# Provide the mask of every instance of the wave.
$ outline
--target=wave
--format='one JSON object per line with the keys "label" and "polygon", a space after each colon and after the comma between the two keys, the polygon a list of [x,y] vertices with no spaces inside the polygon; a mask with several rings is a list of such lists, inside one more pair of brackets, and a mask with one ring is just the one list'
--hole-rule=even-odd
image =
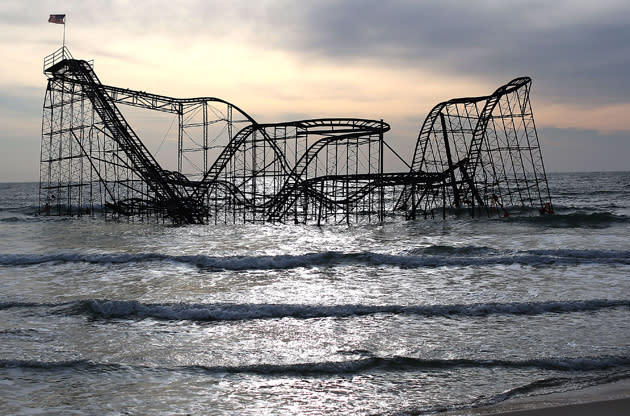
{"label": "wave", "polygon": [[530,316],[553,313],[565,313],[588,312],[614,308],[630,308],[630,300],[585,300],[509,303],[494,303],[435,305],[369,305],[353,304],[331,305],[269,304],[232,304],[228,303],[208,304],[164,303],[143,303],[136,301],[90,299],[55,304],[51,303],[6,302],[0,303],[0,310],[14,308],[53,308],[57,314],[87,314],[93,317],[103,319],[143,319],[148,318],[164,320],[191,321],[226,321],[292,318],[300,319],[323,318],[340,318],[381,314],[404,315],[412,315],[428,317],[480,317],[494,315],[521,315]]}
{"label": "wave", "polygon": [[0,368],[25,368],[54,370],[59,369],[104,370],[124,370],[135,369],[199,372],[217,374],[238,374],[243,373],[265,375],[303,375],[308,376],[352,374],[374,371],[430,371],[472,368],[487,369],[497,368],[512,369],[531,369],[566,372],[588,372],[602,370],[630,368],[630,357],[620,356],[586,357],[571,357],[516,360],[488,359],[428,359],[401,356],[385,357],[372,356],[342,361],[330,361],[303,363],[271,364],[217,365],[219,366],[192,365],[167,368],[111,363],[98,363],[87,360],[77,360],[45,362],[41,361],[0,359]]}
{"label": "wave", "polygon": [[39,205],[37,201],[29,201],[21,200],[9,201],[3,200],[5,201],[0,201],[0,217],[10,215],[14,215],[20,217],[35,216],[39,214]]}
{"label": "wave", "polygon": [[163,262],[221,271],[290,269],[304,267],[369,266],[392,266],[406,268],[426,268],[506,265],[518,264],[535,266],[558,265],[605,264],[630,265],[630,250],[570,250],[566,249],[552,250],[500,251],[483,247],[456,248],[444,246],[434,246],[426,248],[413,249],[403,254],[393,254],[369,252],[346,253],[334,251],[289,255],[222,256],[194,255],[172,255],[157,253],[122,253],[100,254],[72,253],[38,254],[0,254],[0,266],[28,266],[49,263],[55,264],[70,263],[86,263],[103,265]]}
{"label": "wave", "polygon": [[28,222],[33,222],[36,218],[32,216],[22,216],[14,215],[12,216],[0,217],[0,223],[9,223]]}
{"label": "wave", "polygon": [[538,216],[515,216],[509,218],[509,222],[523,223],[554,228],[606,228],[613,225],[630,223],[630,216],[615,213],[607,211],[601,211],[587,212],[591,209],[578,209],[578,210],[566,208],[560,209],[556,207],[556,213],[552,215]]}
{"label": "wave", "polygon": [[426,256],[481,256],[498,255],[502,254],[498,250],[484,246],[461,246],[439,245],[430,245],[430,246],[415,248],[408,251],[408,254]]}

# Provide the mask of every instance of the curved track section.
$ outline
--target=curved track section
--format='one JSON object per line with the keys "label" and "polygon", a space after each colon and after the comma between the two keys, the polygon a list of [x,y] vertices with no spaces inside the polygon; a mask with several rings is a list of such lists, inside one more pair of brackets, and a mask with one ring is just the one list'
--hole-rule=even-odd
{"label": "curved track section", "polygon": [[[246,221],[259,222],[307,222],[320,221],[323,216],[330,217],[329,211],[335,209],[328,201],[354,191],[358,186],[358,175],[364,175],[363,181],[376,181],[380,171],[383,134],[390,129],[388,124],[379,121],[348,118],[327,118],[268,124],[259,124],[243,130],[236,135],[235,139],[215,162],[200,185],[197,198],[204,199],[213,216],[223,220],[244,217]],[[312,189],[313,179],[332,176],[342,177],[346,178],[343,186],[328,186]],[[341,218],[348,209],[353,209],[356,204],[350,202],[336,215]],[[233,189],[239,189],[226,194],[228,190],[225,186],[218,186],[219,182],[232,184]]]}
{"label": "curved track section", "polygon": [[397,200],[396,209],[429,212],[446,207],[456,209],[467,208],[473,212],[481,210],[489,214],[508,215],[510,207],[527,207],[552,212],[551,202],[538,138],[529,99],[531,79],[527,77],[519,77],[500,87],[488,96],[457,98],[440,103],[434,107],[425,120],[419,134],[410,172],[423,172],[436,174],[448,172],[443,182],[432,185],[433,189],[411,185],[404,186]]}

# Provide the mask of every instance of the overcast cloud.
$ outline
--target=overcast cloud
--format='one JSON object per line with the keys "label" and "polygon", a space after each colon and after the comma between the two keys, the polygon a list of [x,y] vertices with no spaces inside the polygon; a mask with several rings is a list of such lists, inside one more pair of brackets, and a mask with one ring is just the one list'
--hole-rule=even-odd
{"label": "overcast cloud", "polygon": [[[273,121],[276,117],[294,114],[315,117],[322,115],[384,117],[394,127],[388,137],[393,143],[413,141],[424,116],[436,102],[459,96],[486,94],[514,77],[526,75],[534,79],[532,99],[538,125],[544,129],[543,143],[548,142],[551,170],[581,170],[569,160],[587,160],[583,152],[598,153],[599,169],[626,169],[629,155],[627,115],[630,110],[630,3],[626,1],[444,1],[308,0],[220,1],[184,0],[178,1],[5,1],[0,4],[0,44],[5,54],[0,81],[0,120],[6,128],[0,140],[11,138],[12,151],[24,158],[21,164],[35,160],[32,172],[37,172],[39,125],[18,126],[17,119],[39,120],[46,82],[41,73],[41,59],[59,46],[62,26],[46,24],[49,13],[67,13],[67,42],[75,56],[95,60],[102,82],[177,96],[215,95],[232,101],[262,121]],[[0,160],[0,181],[15,175],[6,173]],[[15,143],[22,136],[25,148]],[[573,135],[577,146],[570,146]]]}
{"label": "overcast cloud", "polygon": [[487,80],[501,80],[520,75],[532,75],[547,94],[559,99],[570,101],[577,99],[592,100],[602,103],[627,102],[630,91],[630,82],[627,72],[630,66],[630,3],[533,1],[527,2],[479,2],[466,3],[458,1],[434,2],[357,0],[309,2],[296,11],[288,25],[295,25],[294,38],[275,38],[278,44],[306,57],[322,57],[341,62],[351,59],[364,59],[384,65],[422,66],[454,75],[469,74]]}

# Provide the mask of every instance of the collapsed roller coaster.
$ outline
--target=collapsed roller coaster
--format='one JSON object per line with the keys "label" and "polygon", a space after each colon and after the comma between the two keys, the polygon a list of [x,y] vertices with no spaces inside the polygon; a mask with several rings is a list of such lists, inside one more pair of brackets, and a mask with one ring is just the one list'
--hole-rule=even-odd
{"label": "collapsed roller coaster", "polygon": [[[40,169],[40,213],[47,215],[97,215],[168,221],[178,224],[252,222],[335,223],[379,222],[394,215],[409,218],[468,214],[503,215],[515,207],[542,213],[552,213],[549,191],[529,97],[531,81],[528,77],[517,78],[487,96],[454,99],[437,104],[425,119],[418,137],[408,172],[386,172],[383,164],[385,150],[392,150],[383,138],[390,127],[383,121],[352,118],[331,118],[260,124],[232,103],[213,97],[179,99],[101,84],[91,62],[74,59],[65,47],[44,58],[44,73],[48,80],[43,109]],[[174,114],[178,120],[177,171],[162,168],[122,114],[119,106],[131,106]]]}

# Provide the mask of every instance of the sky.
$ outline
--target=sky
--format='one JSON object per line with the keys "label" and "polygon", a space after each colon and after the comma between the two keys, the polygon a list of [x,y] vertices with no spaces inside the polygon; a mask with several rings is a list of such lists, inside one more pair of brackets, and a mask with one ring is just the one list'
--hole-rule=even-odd
{"label": "sky", "polygon": [[[42,109],[47,80],[42,72],[43,58],[61,47],[64,26],[47,22],[49,14],[66,14],[66,45],[76,59],[94,60],[96,73],[104,84],[178,97],[216,96],[236,104],[261,123],[324,117],[353,117],[386,120],[392,127],[385,140],[410,162],[419,129],[432,106],[449,98],[485,95],[519,75],[533,78],[531,101],[547,172],[630,170],[630,1],[484,0],[474,2],[405,0],[264,0],[92,1],[2,0],[0,8],[0,182],[38,181]],[[145,131],[149,148],[167,134],[167,125],[140,118],[137,130]],[[398,171],[403,165],[388,167]]]}

